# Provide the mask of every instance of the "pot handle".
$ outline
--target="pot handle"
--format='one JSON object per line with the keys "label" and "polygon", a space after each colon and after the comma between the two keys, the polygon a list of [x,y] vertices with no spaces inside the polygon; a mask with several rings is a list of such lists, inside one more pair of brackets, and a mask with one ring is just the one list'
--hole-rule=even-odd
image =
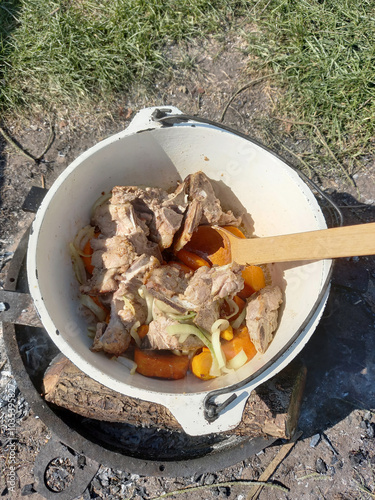
{"label": "pot handle", "polygon": [[204,435],[223,432],[236,428],[241,422],[244,408],[251,393],[259,383],[256,383],[238,391],[230,396],[224,394],[218,396],[214,395],[215,401],[208,394],[209,402],[206,406],[205,394],[188,394],[176,396],[171,395],[161,403],[166,406],[175,417],[186,433],[193,436]]}
{"label": "pot handle", "polygon": [[183,114],[177,107],[171,106],[166,106],[164,107],[153,107],[145,108],[136,113],[136,114],[128,126],[125,130],[125,134],[127,135],[155,129],[163,127],[164,123],[159,123],[159,121],[154,119],[154,116],[161,114],[163,116],[178,116]]}

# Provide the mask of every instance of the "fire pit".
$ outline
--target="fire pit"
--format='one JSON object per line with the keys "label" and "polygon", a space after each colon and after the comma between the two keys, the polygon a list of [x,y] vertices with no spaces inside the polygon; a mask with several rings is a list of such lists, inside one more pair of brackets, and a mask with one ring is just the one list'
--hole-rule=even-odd
{"label": "fire pit", "polygon": [[[38,455],[34,469],[39,481],[38,491],[47,498],[72,498],[83,491],[96,472],[99,464],[141,475],[170,477],[189,476],[206,472],[213,472],[244,460],[275,442],[277,437],[259,435],[255,437],[230,435],[224,433],[201,436],[189,436],[184,432],[107,422],[86,418],[63,409],[48,405],[42,397],[43,376],[48,365],[59,352],[41,325],[28,294],[25,264],[28,232],[20,242],[10,266],[5,285],[6,291],[0,292],[0,299],[7,307],[1,316],[7,353],[15,379],[22,393],[33,410],[53,433],[53,437]],[[51,482],[51,466],[58,476],[58,465],[74,469],[73,479],[69,477],[60,481]],[[297,422],[299,406],[305,377],[303,372],[297,391],[297,401],[293,403],[296,409],[292,432]],[[68,474],[65,468],[64,477]]]}

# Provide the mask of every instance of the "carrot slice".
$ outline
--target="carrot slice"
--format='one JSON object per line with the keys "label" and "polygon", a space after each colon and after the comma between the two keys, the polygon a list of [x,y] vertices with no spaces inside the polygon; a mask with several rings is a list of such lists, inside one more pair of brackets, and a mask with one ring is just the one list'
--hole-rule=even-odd
{"label": "carrot slice", "polygon": [[245,286],[238,295],[243,299],[247,298],[254,293],[265,287],[266,283],[265,282],[265,278],[264,273],[261,267],[257,266],[246,266],[242,272],[242,276],[245,282]]}
{"label": "carrot slice", "polygon": [[208,350],[203,349],[202,352],[194,356],[191,363],[191,370],[194,375],[199,378],[203,380],[209,380],[215,377],[210,376],[209,373],[211,368],[212,362],[212,357],[211,352],[207,349]]}
{"label": "carrot slice", "polygon": [[185,264],[181,262],[175,261],[170,261],[169,260],[168,265],[172,265],[172,266],[177,268],[177,269],[181,270],[186,273],[190,273],[194,271],[193,269],[189,267]]}
{"label": "carrot slice", "polygon": [[137,365],[137,372],[147,377],[153,377],[177,380],[185,377],[189,366],[189,360],[188,356],[178,356],[170,352],[160,351],[151,351],[141,350],[135,346],[134,355],[134,360]]}
{"label": "carrot slice", "polygon": [[[94,267],[91,262],[91,257],[93,253],[93,249],[91,247],[90,242],[90,238],[86,243],[83,249],[83,253],[86,255],[90,255],[87,257],[82,255],[82,259],[86,270],[89,274],[93,274]],[[94,233],[94,238],[96,238],[100,235],[99,231],[98,233]]]}
{"label": "carrot slice", "polygon": [[235,330],[233,339],[229,341],[222,340],[221,345],[227,361],[233,358],[243,349],[249,360],[253,358],[257,352],[253,343],[251,342],[247,327],[245,326]]}
{"label": "carrot slice", "polygon": [[200,267],[205,266],[210,267],[210,265],[205,259],[194,253],[184,249],[180,249],[176,254],[179,260],[181,260],[185,265],[194,270],[196,270]]}
{"label": "carrot slice", "polygon": [[149,325],[144,324],[140,326],[137,331],[139,338],[142,339],[148,334],[149,326]]}

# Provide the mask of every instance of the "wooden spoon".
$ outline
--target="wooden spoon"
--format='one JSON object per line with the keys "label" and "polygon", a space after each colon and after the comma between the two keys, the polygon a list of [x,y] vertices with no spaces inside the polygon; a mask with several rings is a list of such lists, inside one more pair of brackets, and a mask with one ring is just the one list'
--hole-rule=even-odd
{"label": "wooden spoon", "polygon": [[333,258],[375,254],[375,223],[369,223],[307,232],[269,237],[243,239],[220,227],[214,226],[223,238],[224,242],[231,250],[231,260],[241,264],[249,264],[253,265],[280,262],[306,260],[317,260]]}

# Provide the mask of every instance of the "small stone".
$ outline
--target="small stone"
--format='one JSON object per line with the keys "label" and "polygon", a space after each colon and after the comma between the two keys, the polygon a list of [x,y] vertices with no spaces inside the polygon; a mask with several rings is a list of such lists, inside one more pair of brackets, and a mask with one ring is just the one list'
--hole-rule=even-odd
{"label": "small stone", "polygon": [[310,447],[315,448],[319,442],[321,438],[320,434],[318,433],[319,434],[315,434],[311,439],[310,443]]}
{"label": "small stone", "polygon": [[374,438],[375,434],[375,424],[369,422],[366,431],[366,437],[370,439]]}
{"label": "small stone", "polygon": [[204,479],[204,484],[206,485],[210,485],[214,484],[215,481],[217,476],[213,474],[207,474]]}
{"label": "small stone", "polygon": [[359,427],[363,429],[367,429],[367,422],[364,420],[362,420],[359,425]]}
{"label": "small stone", "polygon": [[321,474],[325,474],[327,471],[327,466],[325,462],[320,458],[319,457],[316,461],[316,471]]}

